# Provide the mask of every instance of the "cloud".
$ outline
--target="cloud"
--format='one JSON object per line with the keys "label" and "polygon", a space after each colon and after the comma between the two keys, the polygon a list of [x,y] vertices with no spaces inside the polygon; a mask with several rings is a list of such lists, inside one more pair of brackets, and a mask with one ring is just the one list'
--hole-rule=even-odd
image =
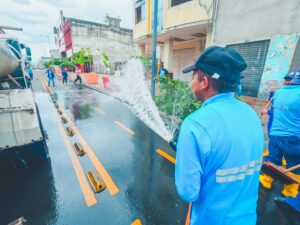
{"label": "cloud", "polygon": [[1,25],[20,27],[22,27],[24,31],[14,31],[6,30],[7,33],[17,37],[23,42],[32,48],[33,60],[39,60],[40,56],[45,55],[45,49],[48,56],[49,54],[48,38],[39,36],[42,35],[49,35],[51,48],[55,48],[54,43],[53,26],[58,25],[60,10],[63,10],[65,16],[75,18],[102,23],[104,18],[107,14],[114,17],[119,17],[122,19],[121,26],[129,28],[133,28],[133,11],[132,0],[91,0],[87,1],[77,0],[65,0],[61,1],[57,0],[11,0],[5,2],[5,7],[0,7],[0,17]]}
{"label": "cloud", "polygon": [[30,0],[11,0],[14,2],[22,4],[29,4],[30,2]]}

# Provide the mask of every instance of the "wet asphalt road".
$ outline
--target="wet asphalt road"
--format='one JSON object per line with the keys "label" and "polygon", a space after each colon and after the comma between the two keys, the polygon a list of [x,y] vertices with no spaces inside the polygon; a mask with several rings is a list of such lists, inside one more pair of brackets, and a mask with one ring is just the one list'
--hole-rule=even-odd
{"label": "wet asphalt road", "polygon": [[[70,84],[63,87],[60,83],[54,88],[56,101],[66,109],[84,138],[108,172],[120,190],[116,195],[111,195],[107,189],[95,195],[98,203],[88,208],[85,200],[64,141],[59,130],[60,123],[57,112],[48,93],[42,87],[38,78],[33,82],[35,93],[35,99],[39,109],[44,129],[46,133],[49,156],[48,162],[42,164],[14,170],[1,179],[0,208],[0,224],[6,224],[22,216],[28,220],[28,224],[51,224],[60,225],[91,224],[120,225],[131,224],[138,218],[143,225],[168,225],[185,224],[188,206],[184,201],[180,200],[176,192],[174,182],[174,164],[164,158],[155,151],[158,147],[174,157],[176,153],[170,149],[167,143],[135,117],[128,107],[111,97],[89,89],[79,89]],[[281,185],[277,183],[272,192],[260,189],[258,225],[282,225],[289,224],[286,218],[274,203],[273,197],[280,192]],[[78,159],[85,173],[95,167],[86,155]],[[135,135],[130,134],[115,124],[116,120],[134,131]],[[77,142],[76,137],[69,137],[72,143]],[[61,82],[57,80],[57,84]]]}
{"label": "wet asphalt road", "polygon": [[[174,156],[174,152],[170,150],[167,143],[135,117],[127,107],[112,97],[87,89],[78,89],[71,85],[64,88],[59,85],[54,89],[58,103],[65,108],[73,118],[78,129],[121,191],[115,195],[111,195],[107,189],[101,193],[95,194],[98,203],[88,208],[85,201],[69,155],[58,128],[60,122],[57,117],[57,112],[48,93],[43,90],[38,80],[33,82],[35,93],[35,99],[39,109],[43,125],[47,137],[47,144],[50,158],[48,163],[15,171],[14,177],[8,176],[1,188],[0,224],[6,224],[22,216],[26,218],[30,224],[127,224],[131,224],[138,218],[142,224],[185,224],[188,205],[177,197],[174,182],[174,165],[154,151],[159,148]],[[78,159],[85,173],[95,167],[86,155]],[[114,123],[118,121],[135,131],[135,135],[131,135]],[[71,142],[75,142],[77,137],[70,137]]]}

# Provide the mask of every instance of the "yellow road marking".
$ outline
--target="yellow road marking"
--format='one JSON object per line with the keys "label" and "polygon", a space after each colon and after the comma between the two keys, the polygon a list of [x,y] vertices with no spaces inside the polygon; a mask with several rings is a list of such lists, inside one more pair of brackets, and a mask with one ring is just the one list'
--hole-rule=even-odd
{"label": "yellow road marking", "polygon": [[73,149],[69,139],[68,138],[61,124],[59,124],[60,132],[62,136],[64,142],[70,156],[72,163],[74,169],[81,188],[83,194],[87,205],[89,207],[96,204],[97,203],[97,199],[95,197],[94,193],[91,189],[86,178],[84,171]]}
{"label": "yellow road marking", "polygon": [[131,225],[142,225],[142,224],[140,219],[136,219]]}
{"label": "yellow road marking", "polygon": [[[58,123],[59,129],[66,147],[70,156],[74,170],[80,185],[83,194],[87,205],[89,207],[97,203],[97,199],[96,199],[94,194],[89,185],[87,180],[83,169],[81,166],[79,161],[74,152],[71,144],[63,128],[63,127],[58,120],[57,116],[56,116]],[[46,92],[47,90],[42,80],[42,85],[45,90]]]}
{"label": "yellow road marking", "polygon": [[161,155],[161,156],[165,158],[174,164],[176,163],[176,159],[174,158],[164,151],[160,149],[157,149],[156,152]]}
{"label": "yellow road marking", "polygon": [[127,127],[125,125],[118,121],[114,121],[115,124],[119,126],[119,127],[123,129],[127,132],[132,135],[135,135],[135,132]]}
{"label": "yellow road marking", "polygon": [[47,83],[44,77],[42,76],[44,75],[39,75],[40,79],[41,82],[43,87],[45,90],[46,91],[48,91],[51,95],[53,92],[53,91],[51,87],[47,86]]}
{"label": "yellow road marking", "polygon": [[[99,172],[112,196],[118,193],[119,191],[119,189],[104,167],[100,162],[95,154],[83,137],[68,115],[65,112],[65,115],[67,119],[79,142],[83,148],[86,152],[88,156],[98,172]],[[62,108],[61,106],[61,110],[66,111]]]}
{"label": "yellow road marking", "polygon": [[97,107],[95,107],[94,110],[99,113],[105,115],[106,115],[106,111],[105,113],[101,108]]}
{"label": "yellow road marking", "polygon": [[[119,191],[119,189],[106,170],[103,165],[102,165],[93,151],[87,143],[73,122],[70,118],[67,113],[65,113],[65,117],[66,117],[69,123],[72,130],[74,131],[77,138],[82,147],[84,148],[91,161],[95,167],[96,169],[101,175],[107,187],[111,194],[112,195],[114,195],[118,193]],[[61,107],[61,109],[64,113],[66,111]]]}

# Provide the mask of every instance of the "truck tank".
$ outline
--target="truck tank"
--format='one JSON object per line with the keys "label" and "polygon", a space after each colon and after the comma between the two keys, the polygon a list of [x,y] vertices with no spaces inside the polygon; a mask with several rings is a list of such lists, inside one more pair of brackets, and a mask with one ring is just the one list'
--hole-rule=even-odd
{"label": "truck tank", "polygon": [[17,58],[10,49],[6,41],[5,40],[0,38],[0,77],[3,77],[8,75],[15,71],[19,65],[19,59],[17,59]]}

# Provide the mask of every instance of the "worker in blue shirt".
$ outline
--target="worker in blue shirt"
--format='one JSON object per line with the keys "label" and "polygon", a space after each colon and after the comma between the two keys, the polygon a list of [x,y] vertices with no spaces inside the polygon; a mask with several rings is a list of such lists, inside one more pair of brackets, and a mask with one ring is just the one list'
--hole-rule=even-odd
{"label": "worker in blue shirt", "polygon": [[165,78],[169,72],[168,71],[168,70],[164,68],[164,65],[162,61],[160,64],[159,74],[159,78]]}
{"label": "worker in blue shirt", "polygon": [[247,66],[242,57],[234,49],[212,46],[204,51],[194,65],[183,70],[184,73],[193,72],[193,78],[191,88],[196,100],[203,101],[202,107],[187,117],[182,124],[177,145],[177,151],[175,171],[176,187],[179,195],[185,200],[192,203],[191,216],[191,225],[256,225],[256,212],[258,196],[259,177],[262,161],[262,154],[264,147],[264,137],[261,123],[256,113],[250,106],[234,97],[234,93],[242,72]]}
{"label": "worker in blue shirt", "polygon": [[54,82],[55,77],[54,72],[52,67],[51,67],[45,72],[47,73],[48,81],[48,86],[50,86],[50,82],[52,82],[53,87],[55,87],[55,80]]}
{"label": "worker in blue shirt", "polygon": [[27,68],[27,72],[31,80],[33,79],[33,72],[30,66]]}
{"label": "worker in blue shirt", "polygon": [[62,75],[62,81],[63,85],[65,82],[67,85],[68,75],[67,68],[63,68]]}
{"label": "worker in blue shirt", "polygon": [[[267,126],[268,136],[270,133],[270,131],[273,119],[274,110],[272,106],[273,97],[276,91],[277,90],[272,90],[269,95],[268,101],[269,99],[269,101],[262,111],[261,114],[262,117],[264,113],[265,114],[268,114],[269,118]],[[289,83],[293,78],[295,73],[293,72],[286,74],[283,79],[283,85],[289,85]]]}
{"label": "worker in blue shirt", "polygon": [[[287,163],[287,169],[300,163],[300,72],[297,72],[289,83],[289,84],[276,91],[273,97],[272,106],[274,110],[274,115],[269,138],[269,148],[268,146],[269,155],[265,157],[265,161],[269,161],[280,166],[282,165],[282,157],[284,157]],[[299,185],[297,184],[292,184],[288,185],[285,185],[282,194],[285,196],[296,197],[298,193]],[[260,182],[265,188],[270,189],[273,181],[273,178],[265,174],[260,176]],[[300,181],[300,169],[297,169],[289,173],[293,177]]]}

